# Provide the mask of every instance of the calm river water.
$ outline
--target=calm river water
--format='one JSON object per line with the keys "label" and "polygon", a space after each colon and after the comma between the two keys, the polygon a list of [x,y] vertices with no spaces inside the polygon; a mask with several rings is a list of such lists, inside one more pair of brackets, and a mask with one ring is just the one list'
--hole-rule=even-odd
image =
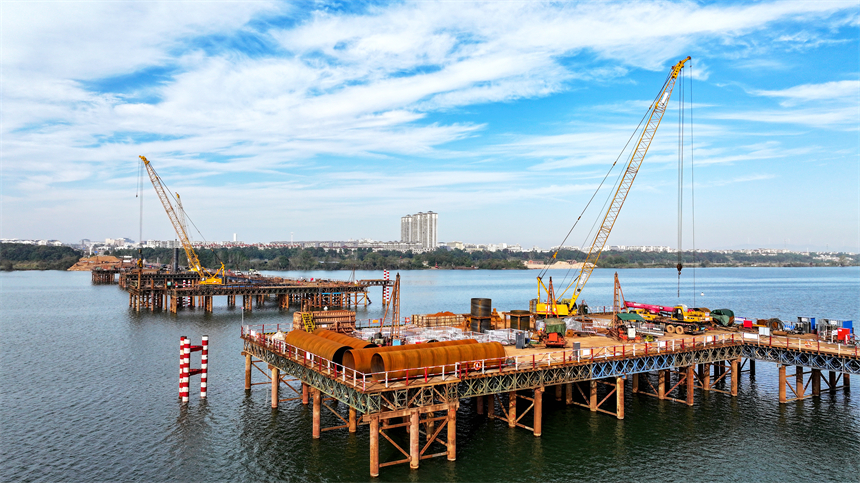
{"label": "calm river water", "polygon": [[[325,432],[320,440],[312,440],[310,410],[297,402],[282,403],[281,409],[271,410],[266,386],[256,386],[248,397],[243,389],[243,362],[239,332],[243,314],[218,298],[213,314],[187,310],[175,316],[164,313],[134,313],[128,309],[128,295],[116,286],[92,286],[89,272],[17,272],[0,274],[0,480],[12,481],[369,481],[367,429],[351,436],[344,430]],[[840,392],[785,405],[777,404],[776,365],[759,362],[755,378],[743,375],[738,398],[716,393],[696,397],[694,407],[627,393],[625,420],[556,403],[552,397],[545,397],[543,435],[537,439],[529,432],[476,416],[470,404],[463,404],[458,415],[457,462],[440,458],[422,461],[418,472],[405,465],[382,469],[379,481],[860,481],[860,377],[855,382],[854,394]],[[618,270],[626,299],[636,301],[733,309],[739,316],[793,319],[799,315],[860,320],[860,268],[767,268],[701,269],[684,271],[680,299],[674,270]],[[491,298],[499,310],[524,309],[536,294],[535,271],[426,271],[402,272],[402,314],[407,315],[440,311],[469,312],[471,297]],[[194,378],[189,406],[177,403],[178,339],[185,334],[198,344],[201,334],[210,335],[209,401],[198,400]],[[595,270],[583,296],[591,306],[612,304],[613,270]],[[245,324],[291,322],[292,315],[271,307],[244,315]],[[371,292],[372,305],[359,310],[359,318],[379,318],[379,289]],[[348,279],[349,272],[295,272],[286,275]],[[397,451],[384,444],[380,460],[394,459]],[[379,272],[358,272],[358,278],[382,278]],[[336,425],[333,414],[324,414],[323,425]],[[555,286],[561,284],[565,271],[553,272]]]}

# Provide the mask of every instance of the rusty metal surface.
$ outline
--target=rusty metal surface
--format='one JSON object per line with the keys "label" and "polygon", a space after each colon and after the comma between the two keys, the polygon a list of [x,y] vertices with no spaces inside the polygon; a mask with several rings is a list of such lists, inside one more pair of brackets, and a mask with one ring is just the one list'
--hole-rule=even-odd
{"label": "rusty metal surface", "polygon": [[371,369],[375,379],[380,380],[387,376],[379,373],[387,372],[388,379],[421,377],[441,374],[443,372],[452,372],[455,364],[462,362],[488,360],[485,364],[485,368],[499,368],[504,361],[505,353],[504,346],[496,341],[487,343],[469,344],[401,351],[379,352],[373,355],[371,361]]}
{"label": "rusty metal surface", "polygon": [[371,366],[372,356],[379,352],[389,352],[414,350],[450,346],[470,344],[477,344],[477,341],[473,339],[456,340],[417,344],[411,344],[396,346],[377,347],[362,349],[352,349],[347,351],[343,357],[343,365],[348,368],[364,373],[371,373]]}
{"label": "rusty metal surface", "polygon": [[375,348],[377,345],[367,341],[325,329],[316,329],[313,333],[314,335],[357,349]]}
{"label": "rusty metal surface", "polygon": [[351,347],[332,340],[328,339],[300,330],[294,330],[287,333],[285,340],[286,343],[304,351],[332,361],[339,364],[342,364],[343,354]]}

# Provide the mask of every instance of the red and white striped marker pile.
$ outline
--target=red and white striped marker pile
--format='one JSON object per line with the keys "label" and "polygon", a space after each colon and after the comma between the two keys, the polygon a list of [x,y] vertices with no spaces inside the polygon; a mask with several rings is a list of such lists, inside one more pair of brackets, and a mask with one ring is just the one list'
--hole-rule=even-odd
{"label": "red and white striped marker pile", "polygon": [[[389,288],[386,284],[383,289],[383,301],[388,303],[390,294],[389,293]],[[384,271],[384,279],[386,282],[390,280],[390,277],[389,272],[386,268]]]}
{"label": "red and white striped marker pile", "polygon": [[[207,388],[208,362],[208,335],[202,336],[202,345],[196,346],[192,346],[189,339],[185,336],[181,336],[180,341],[180,370],[179,393],[182,402],[186,404],[189,400],[189,384],[190,376],[199,374],[201,377],[201,398],[206,398]],[[198,369],[190,369],[190,354],[197,351],[201,351],[201,367]]]}

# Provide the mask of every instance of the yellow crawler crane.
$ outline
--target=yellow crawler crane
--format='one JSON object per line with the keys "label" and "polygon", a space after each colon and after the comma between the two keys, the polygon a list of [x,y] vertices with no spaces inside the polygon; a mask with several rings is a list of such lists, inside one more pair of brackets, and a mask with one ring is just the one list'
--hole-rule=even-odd
{"label": "yellow crawler crane", "polygon": [[[155,171],[150,162],[143,156],[139,156],[143,163],[148,173],[155,190],[159,197],[183,247],[187,257],[189,269],[199,274],[201,279],[199,283],[202,285],[223,285],[224,266],[222,262],[220,269],[214,272],[207,270],[202,266],[196,253],[193,248],[190,238],[185,227],[184,214],[181,220],[171,201],[172,197],[168,195],[168,191],[161,179]],[[177,202],[181,203],[178,196],[177,197]]]}
{"label": "yellow crawler crane", "polygon": [[[573,287],[570,298],[560,303],[552,293],[551,284],[545,285],[540,277],[538,277],[538,295],[535,312],[546,317],[554,317],[572,315],[577,313],[576,301],[594,269],[605,246],[606,242],[655,134],[665,112],[678,76],[685,63],[692,58],[688,56],[674,65],[655,100],[649,108],[646,124],[631,156],[623,176],[609,205],[601,226],[592,243],[585,261],[582,265],[578,275],[557,298],[562,299],[565,293]],[[559,250],[551,257],[555,260]],[[540,301],[542,294],[545,294],[544,301]]]}

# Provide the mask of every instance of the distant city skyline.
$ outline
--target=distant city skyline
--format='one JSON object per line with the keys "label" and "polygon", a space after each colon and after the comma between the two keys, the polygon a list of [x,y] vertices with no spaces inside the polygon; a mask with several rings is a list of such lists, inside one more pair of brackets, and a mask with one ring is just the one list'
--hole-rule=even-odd
{"label": "distant city skyline", "polygon": [[[691,56],[608,241],[611,245],[674,246],[678,237],[678,194],[683,195],[683,246],[712,249],[768,247],[799,250],[860,252],[860,5],[856,2],[686,2],[649,0],[632,2],[401,2],[292,3],[263,0],[252,2],[4,2],[0,26],[3,119],[0,139],[0,238],[103,239],[121,234],[136,239],[173,240],[173,229],[146,177],[139,191],[139,155],[146,155],[172,193],[180,193],[194,240],[289,240],[400,239],[398,218],[430,208],[445,215],[436,240],[549,247],[560,243],[585,246],[625,157],[621,159],[568,241],[564,239],[650,105],[673,64]],[[679,174],[679,146],[683,147],[684,175]]]}

